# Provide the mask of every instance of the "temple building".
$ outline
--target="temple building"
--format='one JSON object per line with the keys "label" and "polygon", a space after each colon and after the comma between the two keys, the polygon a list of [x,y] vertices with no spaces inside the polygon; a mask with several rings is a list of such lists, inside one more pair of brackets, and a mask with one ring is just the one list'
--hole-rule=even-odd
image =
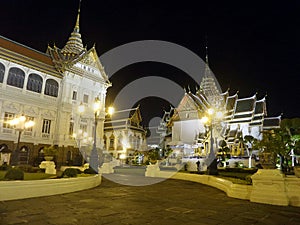
{"label": "temple building", "polygon": [[106,121],[104,123],[104,149],[116,159],[126,159],[130,160],[134,155],[135,153],[140,152],[147,150],[146,137],[146,130],[141,124],[142,118],[139,106],[131,109],[121,110],[116,112],[112,115],[107,117]]}
{"label": "temple building", "polygon": [[[43,147],[52,145],[57,149],[56,164],[61,165],[68,163],[80,164],[82,160],[79,151],[78,139],[74,135],[80,131],[92,139],[95,130],[93,105],[95,98],[99,100],[97,135],[97,147],[103,146],[103,133],[105,114],[105,101],[107,88],[112,86],[99,59],[95,46],[88,49],[83,45],[80,32],[80,7],[79,9],[74,29],[65,45],[60,48],[54,45],[48,47],[46,53],[43,53],[21,44],[0,36],[0,146],[4,153],[12,153],[16,164],[25,164],[38,165],[43,158]],[[80,114],[77,109],[81,103],[85,106],[85,113]],[[9,123],[15,118],[24,118],[15,124]],[[27,121],[32,121],[31,126],[26,126]]]}
{"label": "temple building", "polygon": [[[278,128],[281,120],[281,116],[275,117],[267,117],[266,104],[266,97],[258,99],[257,94],[246,98],[239,98],[238,93],[230,95],[228,90],[223,94],[209,68],[207,55],[206,58],[206,66],[199,90],[193,93],[190,90],[186,91],[178,106],[170,111],[164,114],[159,130],[162,136],[162,140],[166,141],[165,145],[171,146],[179,157],[187,157],[194,156],[207,157],[211,150],[211,143],[212,141],[215,154],[218,150],[220,141],[224,140],[231,151],[231,156],[247,156],[244,145],[241,140],[247,135],[250,135],[257,139],[261,139],[263,130]],[[205,123],[204,118],[206,118],[208,123]]]}

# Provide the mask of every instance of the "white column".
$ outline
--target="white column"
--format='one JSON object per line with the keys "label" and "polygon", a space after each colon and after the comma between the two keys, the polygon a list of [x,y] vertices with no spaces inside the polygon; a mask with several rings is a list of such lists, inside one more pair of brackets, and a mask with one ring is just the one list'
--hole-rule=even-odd
{"label": "white column", "polygon": [[6,87],[7,83],[9,68],[9,64],[11,63],[9,63],[5,66],[5,70],[3,82],[3,87]]}

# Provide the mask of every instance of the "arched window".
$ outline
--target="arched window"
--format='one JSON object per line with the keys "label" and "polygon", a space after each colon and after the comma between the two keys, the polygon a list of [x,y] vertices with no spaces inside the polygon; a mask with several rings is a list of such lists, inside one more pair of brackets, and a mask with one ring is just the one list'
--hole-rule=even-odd
{"label": "arched window", "polygon": [[43,80],[41,76],[33,73],[29,75],[27,85],[27,90],[33,91],[39,93],[41,93]]}
{"label": "arched window", "polygon": [[14,67],[9,70],[9,72],[7,82],[8,85],[14,86],[19,88],[23,88],[24,84],[25,74],[21,69]]}
{"label": "arched window", "polygon": [[47,95],[55,97],[59,96],[58,95],[58,82],[53,79],[47,79],[46,83],[45,88],[44,94]]}
{"label": "arched window", "polygon": [[0,83],[3,83],[4,75],[5,71],[5,67],[1,62],[0,65]]}

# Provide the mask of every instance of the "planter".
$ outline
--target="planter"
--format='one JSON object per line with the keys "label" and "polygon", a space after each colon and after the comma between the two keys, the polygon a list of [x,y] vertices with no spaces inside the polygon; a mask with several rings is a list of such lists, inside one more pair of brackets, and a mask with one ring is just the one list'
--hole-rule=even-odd
{"label": "planter", "polygon": [[47,161],[49,161],[53,160],[54,157],[52,156],[44,156],[44,159]]}
{"label": "planter", "polygon": [[261,164],[263,169],[276,169],[276,165],[272,163],[265,163]]}

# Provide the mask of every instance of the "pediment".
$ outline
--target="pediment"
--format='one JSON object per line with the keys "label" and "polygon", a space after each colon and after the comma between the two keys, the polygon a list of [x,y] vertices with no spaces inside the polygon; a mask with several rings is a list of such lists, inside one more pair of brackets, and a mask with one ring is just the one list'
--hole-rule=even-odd
{"label": "pediment", "polygon": [[198,106],[196,105],[194,100],[186,93],[180,102],[176,110],[179,112],[187,111],[191,111],[198,110]]}
{"label": "pediment", "polygon": [[103,79],[106,83],[110,84],[110,82],[99,59],[98,55],[94,47],[92,48],[80,57],[74,63],[73,67],[77,69],[83,70],[86,75],[89,74],[90,77],[94,77],[99,79],[99,78]]}
{"label": "pediment", "polygon": [[86,54],[85,55],[82,60],[80,60],[81,63],[94,67],[98,68],[96,67],[98,67],[97,63],[98,59],[96,58],[94,53],[93,52],[89,52]]}

